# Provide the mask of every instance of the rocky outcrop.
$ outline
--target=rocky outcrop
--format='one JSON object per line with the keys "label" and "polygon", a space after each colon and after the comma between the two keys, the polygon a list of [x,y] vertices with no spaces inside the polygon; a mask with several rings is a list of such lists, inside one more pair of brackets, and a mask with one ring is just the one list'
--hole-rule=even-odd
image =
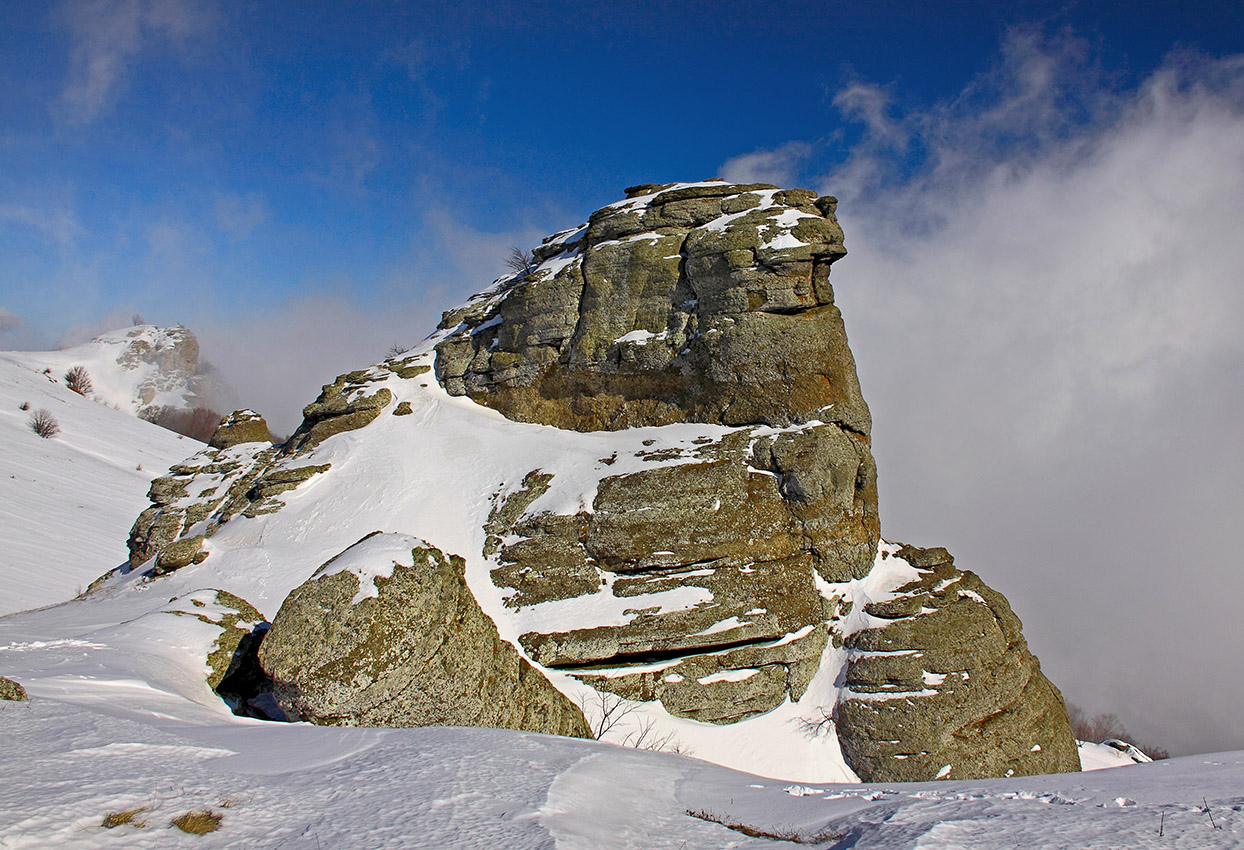
{"label": "rocky outcrop", "polygon": [[[870,421],[829,279],[829,265],[845,254],[833,199],[802,190],[711,182],[630,188],[627,200],[603,208],[582,227],[553,236],[534,251],[535,267],[505,279],[441,321],[446,334],[437,345],[436,374],[451,394],[466,395],[515,419],[586,431],[699,422],[737,427],[719,440],[706,438],[689,450],[652,450],[652,469],[601,478],[593,503],[576,516],[526,511],[548,482],[538,469],[495,510],[488,526],[494,583],[509,590],[508,606],[521,607],[599,592],[634,603],[623,623],[605,622],[568,631],[533,631],[520,636],[522,647],[543,666],[577,671],[582,681],[631,699],[658,700],[672,714],[717,723],[733,723],[801,697],[826,645],[825,614],[814,580],[845,581],[868,573],[879,536],[874,463],[869,446]],[[699,601],[665,607],[660,594],[674,591]]]}
{"label": "rocky outcrop", "polygon": [[233,393],[208,366],[200,361],[200,346],[194,333],[181,325],[165,328],[142,325],[123,331],[117,331],[100,338],[97,342],[106,340],[115,342],[118,335],[124,333],[124,344],[115,360],[121,370],[143,375],[136,387],[137,414],[144,415],[165,406],[181,409],[210,408]]}
{"label": "rocky outcrop", "polygon": [[148,495],[153,504],[138,517],[128,538],[131,570],[153,562],[155,574],[167,573],[207,559],[206,540],[234,516],[251,518],[280,511],[285,502],[279,497],[329,469],[331,464],[307,463],[305,456],[327,438],[369,425],[392,401],[392,392],[384,387],[371,391],[369,386],[392,376],[413,380],[428,372],[430,367],[412,362],[414,358],[397,357],[376,366],[342,375],[323,388],[318,398],[304,409],[304,422],[284,444],[274,447],[266,421],[252,410],[238,410],[223,419],[204,450],[170,469],[170,474],[153,480]]}
{"label": "rocky outcrop", "polygon": [[246,409],[236,411],[226,417],[217,427],[209,442],[209,448],[224,449],[247,443],[263,443],[272,444],[274,441],[264,418],[253,410]]}
{"label": "rocky outcrop", "polygon": [[920,781],[932,778],[967,778],[1078,771],[1079,759],[1061,694],[1045,677],[1021,634],[1021,625],[1003,596],[985,585],[974,573],[957,570],[947,550],[904,547],[896,555],[918,569],[919,577],[896,590],[893,598],[864,608],[879,624],[850,635],[845,642],[853,657],[846,674],[847,695],[837,706],[836,723],[842,750],[856,773],[873,781]]}
{"label": "rocky outcrop", "polygon": [[[580,227],[545,239],[530,264],[448,314],[424,347],[335,379],[304,412],[304,422],[282,447],[267,446],[251,414],[235,414],[210,448],[152,484],[152,503],[131,534],[132,564],[155,560],[155,573],[207,558],[212,534],[233,516],[256,519],[283,509],[288,491],[329,470],[321,461],[375,435],[395,444],[349,457],[349,505],[371,527],[409,527],[423,535],[484,544],[461,559],[426,541],[393,533],[366,537],[324,565],[287,597],[257,653],[277,700],[288,714],[318,723],[370,725],[468,724],[587,736],[589,726],[568,692],[592,711],[619,704],[670,731],[691,729],[722,753],[731,733],[754,755],[759,736],[790,735],[812,752],[803,770],[814,774],[841,753],[865,781],[924,780],[1075,769],[1075,749],[1059,693],[1042,675],[1005,600],[941,551],[881,544],[869,418],[828,274],[844,251],[833,199],[798,190],[710,181],[635,188]],[[330,531],[358,536],[348,513]],[[294,566],[299,582],[315,566]],[[297,516],[298,536],[313,526]]]}
{"label": "rocky outcrop", "polygon": [[170,469],[170,474],[153,480],[148,493],[152,505],[139,516],[131,530],[128,542],[131,569],[136,569],[154,560],[154,572],[169,572],[206,559],[205,540],[229,519],[240,513],[253,515],[264,506],[263,500],[251,497],[258,479],[270,467],[279,450],[261,435],[269,432],[265,422],[250,411],[238,411],[224,419],[206,449]]}
{"label": "rocky outcrop", "polygon": [[396,726],[447,725],[490,726],[590,738],[582,712],[498,635],[495,624],[484,614],[464,581],[464,561],[407,535],[376,534],[366,537],[324,565],[286,599],[260,649],[260,662],[273,680],[276,698],[288,715],[320,724]]}
{"label": "rocky outcrop", "polygon": [[628,199],[599,210],[582,227],[553,236],[534,252],[539,263],[530,272],[510,277],[463,308],[447,313],[441,327],[456,330],[438,345],[437,375],[451,394],[465,394],[516,419],[582,430],[612,429],[686,421],[783,426],[821,419],[865,438],[871,426],[829,280],[829,266],[845,253],[832,199],[805,190],[713,182],[629,188]]}

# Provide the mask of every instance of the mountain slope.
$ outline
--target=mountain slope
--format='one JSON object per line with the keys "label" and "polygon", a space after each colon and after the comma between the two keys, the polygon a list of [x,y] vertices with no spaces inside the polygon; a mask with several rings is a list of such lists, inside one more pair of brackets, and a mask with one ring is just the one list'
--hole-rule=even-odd
{"label": "mountain slope", "polygon": [[[41,373],[47,359],[77,362],[65,352],[1,352],[0,357],[0,505],[0,541],[0,615],[70,599],[101,574],[126,559],[125,538],[136,514],[147,504],[146,492],[152,478],[164,473],[170,465],[197,451],[202,445],[106,405],[87,399],[64,387],[55,368],[51,376]],[[60,433],[51,439],[42,439],[29,428],[30,417],[44,408],[59,422]],[[108,398],[123,392],[114,385],[106,391]]]}

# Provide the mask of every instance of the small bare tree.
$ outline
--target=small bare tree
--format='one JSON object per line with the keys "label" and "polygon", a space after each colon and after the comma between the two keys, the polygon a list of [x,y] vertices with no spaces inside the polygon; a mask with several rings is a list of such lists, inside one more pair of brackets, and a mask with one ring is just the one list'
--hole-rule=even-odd
{"label": "small bare tree", "polygon": [[579,706],[588,722],[593,738],[600,740],[626,718],[637,711],[638,705],[615,694],[597,691],[579,698]]}
{"label": "small bare tree", "polygon": [[[623,725],[624,721],[636,714],[639,708],[639,704],[612,693],[598,691],[580,698],[579,703],[594,738],[600,741],[607,734]],[[662,734],[656,727],[656,719],[650,718],[639,718],[633,729],[625,734],[619,742],[622,746],[687,755],[692,755],[692,750],[680,742],[673,731]]]}
{"label": "small bare tree", "polygon": [[39,436],[46,439],[50,439],[56,436],[61,430],[59,424],[51,412],[46,409],[40,409],[29,418],[29,425],[34,432]]}
{"label": "small bare tree", "polygon": [[76,365],[69,369],[63,376],[67,387],[71,390],[81,395],[86,396],[93,392],[93,386],[88,371],[82,365]]}
{"label": "small bare tree", "polygon": [[404,353],[409,350],[409,347],[396,342],[389,346],[388,353],[390,357],[396,357]]}
{"label": "small bare tree", "polygon": [[518,274],[529,275],[534,268],[534,258],[532,252],[523,250],[517,246],[512,246],[508,255],[505,261],[506,266]]}
{"label": "small bare tree", "polygon": [[835,734],[835,723],[832,710],[822,706],[817,706],[817,716],[811,717],[800,717],[796,722],[800,733],[811,740],[825,735]]}
{"label": "small bare tree", "polygon": [[132,325],[137,326],[146,324],[143,316],[139,313],[135,313],[132,317]]}

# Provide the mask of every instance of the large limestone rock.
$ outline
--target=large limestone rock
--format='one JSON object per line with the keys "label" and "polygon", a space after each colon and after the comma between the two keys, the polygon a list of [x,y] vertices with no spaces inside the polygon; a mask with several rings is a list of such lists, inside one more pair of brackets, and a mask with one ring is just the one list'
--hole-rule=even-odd
{"label": "large limestone rock", "polygon": [[1021,625],[1003,596],[985,585],[974,573],[957,570],[946,550],[905,547],[896,554],[918,569],[920,577],[899,588],[893,599],[864,608],[879,624],[850,635],[845,643],[854,656],[846,674],[847,697],[837,706],[836,724],[844,754],[857,773],[871,781],[918,781],[933,778],[967,778],[1079,771],[1079,758],[1061,694],[1045,677],[1021,634]]}
{"label": "large limestone rock", "polygon": [[833,199],[802,190],[712,181],[693,185],[643,186],[628,190],[629,199],[595,212],[585,226],[552,237],[534,253],[540,263],[530,273],[509,278],[462,309],[447,313],[441,327],[458,329],[438,345],[437,375],[452,394],[466,394],[515,418],[582,430],[610,429],[688,421],[781,426],[823,420],[866,440],[870,422],[829,280],[829,266],[845,254]]}
{"label": "large limestone rock", "polygon": [[[635,603],[626,623],[605,622],[568,631],[532,631],[519,638],[524,650],[541,665],[576,672],[585,683],[630,698],[659,701],[674,715],[727,725],[802,697],[828,638],[816,580],[845,581],[868,573],[879,538],[874,464],[869,445],[870,421],[829,279],[829,266],[845,254],[833,199],[802,190],[712,181],[628,189],[628,199],[594,213],[586,225],[550,238],[534,252],[535,268],[504,279],[441,322],[448,335],[437,345],[436,374],[451,394],[466,395],[515,419],[588,432],[699,421],[738,429],[682,454],[690,462],[667,465],[674,450],[652,451],[653,469],[602,478],[590,509],[571,516],[526,510],[548,485],[548,474],[533,469],[519,489],[497,505],[488,526],[494,583],[510,592],[507,605],[519,607],[606,591]],[[689,606],[662,606],[661,593],[677,590],[700,600]]]}
{"label": "large limestone rock", "polygon": [[273,680],[275,696],[288,715],[321,724],[391,726],[465,725],[507,728],[590,738],[582,712],[498,635],[495,624],[484,614],[464,581],[464,562],[410,536],[378,533],[365,538],[329,562],[285,600],[260,648],[260,662]]}

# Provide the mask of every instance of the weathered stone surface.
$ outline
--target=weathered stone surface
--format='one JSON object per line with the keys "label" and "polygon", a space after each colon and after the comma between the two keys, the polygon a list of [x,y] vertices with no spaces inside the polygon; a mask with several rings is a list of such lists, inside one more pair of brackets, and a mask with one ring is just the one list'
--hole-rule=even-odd
{"label": "weathered stone surface", "polygon": [[[275,695],[287,714],[326,725],[383,725],[388,726],[467,725],[509,728],[590,738],[582,712],[497,634],[495,625],[481,610],[465,583],[463,560],[399,535],[370,535],[328,563],[286,599],[260,649],[260,661],[273,680]],[[335,571],[335,563],[344,558],[351,564],[386,560],[386,552],[403,543],[414,542],[409,563],[375,563],[375,597],[362,592],[359,575],[348,570]]]}
{"label": "weathered stone surface", "polygon": [[895,600],[868,605],[866,611],[889,622],[849,636],[846,647],[860,653],[849,665],[845,683],[851,695],[837,706],[836,724],[843,751],[856,773],[870,781],[915,781],[1078,771],[1078,755],[1060,692],[1043,676],[1021,633],[1021,624],[1001,595],[986,586],[974,573],[957,570],[945,550],[904,547],[898,555],[920,569],[920,578],[903,587]]}
{"label": "weathered stone surface", "polygon": [[532,272],[500,281],[499,288],[446,315],[441,327],[458,329],[438,345],[437,376],[452,394],[466,394],[515,418],[582,430],[612,429],[682,421],[786,425],[821,419],[866,436],[871,425],[828,279],[829,265],[845,254],[832,203],[818,205],[813,193],[760,185],[742,186],[720,182],[666,187],[595,212],[585,227],[553,237],[535,253],[542,261]]}
{"label": "weathered stone surface", "polygon": [[15,681],[6,677],[0,676],[0,700],[19,701],[24,701],[28,699],[27,693],[22,685]]}
{"label": "weathered stone surface", "polygon": [[222,420],[209,442],[210,447],[218,449],[226,448],[243,443],[263,443],[270,444],[274,441],[263,417],[251,410],[236,410]]}

